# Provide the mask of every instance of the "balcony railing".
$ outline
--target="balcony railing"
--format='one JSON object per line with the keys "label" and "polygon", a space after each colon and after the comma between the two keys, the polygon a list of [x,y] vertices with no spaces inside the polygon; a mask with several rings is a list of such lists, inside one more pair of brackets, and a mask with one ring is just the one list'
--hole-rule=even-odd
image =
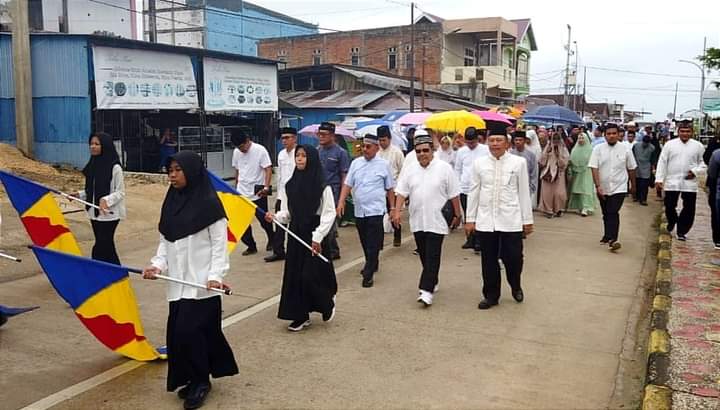
{"label": "balcony railing", "polygon": [[502,66],[449,66],[442,69],[441,76],[441,82],[444,84],[465,84],[475,82],[485,82],[488,88],[497,87],[508,90],[515,90],[515,74],[513,68]]}

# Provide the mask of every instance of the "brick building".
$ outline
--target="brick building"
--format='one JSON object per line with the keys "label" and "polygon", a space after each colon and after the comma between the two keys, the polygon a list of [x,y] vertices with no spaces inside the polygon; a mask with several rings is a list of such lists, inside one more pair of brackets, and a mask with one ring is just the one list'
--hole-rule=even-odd
{"label": "brick building", "polygon": [[[510,100],[529,91],[527,81],[529,70],[530,52],[537,49],[531,25],[529,19],[511,21],[500,17],[447,20],[428,14],[423,14],[415,22],[414,62],[415,66],[415,77],[424,81],[429,88],[439,89],[483,102],[486,95]],[[279,38],[263,39],[258,42],[258,56],[282,61],[290,68],[312,65],[335,64],[364,67],[406,77],[410,77],[413,52],[411,41],[411,25]]]}

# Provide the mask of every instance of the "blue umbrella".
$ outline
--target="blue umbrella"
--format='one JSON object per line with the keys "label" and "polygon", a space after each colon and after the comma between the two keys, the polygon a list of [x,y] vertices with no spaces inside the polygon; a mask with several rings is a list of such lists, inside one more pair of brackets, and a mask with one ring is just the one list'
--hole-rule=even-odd
{"label": "blue umbrella", "polygon": [[391,111],[384,115],[381,119],[385,121],[392,122],[394,122],[403,115],[408,113],[410,111],[404,110],[397,110],[395,111]]}
{"label": "blue umbrella", "polygon": [[392,121],[388,121],[380,119],[373,119],[375,120],[361,121],[356,122],[356,130],[372,125],[375,126],[379,126],[383,125],[390,126],[392,125]]}
{"label": "blue umbrella", "polygon": [[529,122],[561,123],[566,124],[582,124],[584,123],[581,117],[575,112],[567,108],[557,105],[544,105],[546,106],[541,106],[523,116],[523,120]]}

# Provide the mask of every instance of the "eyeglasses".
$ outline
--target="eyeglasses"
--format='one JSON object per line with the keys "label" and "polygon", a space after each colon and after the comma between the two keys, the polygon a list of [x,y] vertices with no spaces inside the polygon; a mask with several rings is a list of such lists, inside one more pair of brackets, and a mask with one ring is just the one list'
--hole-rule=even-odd
{"label": "eyeglasses", "polygon": [[431,149],[429,148],[424,148],[422,149],[417,149],[415,150],[416,154],[425,153],[430,153],[431,151]]}

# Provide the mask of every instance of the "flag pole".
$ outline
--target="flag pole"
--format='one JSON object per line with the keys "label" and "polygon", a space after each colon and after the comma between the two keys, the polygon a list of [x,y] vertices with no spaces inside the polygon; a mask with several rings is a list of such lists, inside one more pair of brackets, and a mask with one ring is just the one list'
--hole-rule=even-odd
{"label": "flag pole", "polygon": [[[205,285],[193,282],[191,282],[159,274],[156,274],[155,277],[159,279],[188,286],[206,290],[215,292],[220,293],[226,295],[234,295],[230,288],[223,284],[223,289],[213,288],[209,288]],[[142,274],[143,272],[142,270],[133,268],[125,267],[128,271],[133,273]]]}
{"label": "flag pole", "polygon": [[[325,262],[329,264],[329,260],[325,256],[320,253],[316,254],[312,247],[288,228],[278,221],[273,217],[272,222],[278,227],[284,230],[288,234],[309,250],[310,250],[313,255],[318,257]],[[268,212],[261,208],[256,208],[261,212],[263,219]]]}
{"label": "flag pole", "polygon": [[[71,201],[76,201],[84,205],[94,208],[98,210],[102,210],[99,206],[81,199],[72,195],[66,193],[52,188],[48,187],[48,189],[55,193],[64,197]],[[111,211],[105,211],[112,215],[114,213]]]}
{"label": "flag pole", "polygon": [[3,258],[8,259],[12,261],[18,262],[18,263],[22,261],[20,258],[17,258],[7,254],[0,252],[0,257]]}

